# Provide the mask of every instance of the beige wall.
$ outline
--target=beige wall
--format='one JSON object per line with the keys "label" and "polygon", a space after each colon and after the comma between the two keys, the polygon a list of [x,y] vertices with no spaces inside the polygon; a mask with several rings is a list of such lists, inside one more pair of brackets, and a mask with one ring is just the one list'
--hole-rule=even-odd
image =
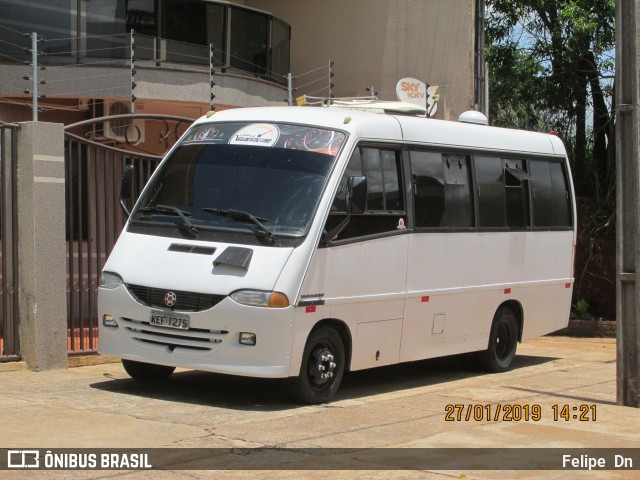
{"label": "beige wall", "polygon": [[[441,97],[436,118],[456,119],[461,112],[472,108],[474,87],[474,0],[244,0],[245,5],[271,12],[292,26],[291,70],[296,76],[328,63],[331,58],[335,63],[335,96],[362,96],[367,94],[366,87],[374,85],[381,100],[396,100],[395,85],[401,77],[414,77],[432,85],[438,85]],[[295,92],[295,97],[325,87],[328,82],[324,80]],[[323,70],[314,74],[297,79],[293,86],[298,86],[325,75]],[[316,94],[322,96],[327,94],[327,89]]]}

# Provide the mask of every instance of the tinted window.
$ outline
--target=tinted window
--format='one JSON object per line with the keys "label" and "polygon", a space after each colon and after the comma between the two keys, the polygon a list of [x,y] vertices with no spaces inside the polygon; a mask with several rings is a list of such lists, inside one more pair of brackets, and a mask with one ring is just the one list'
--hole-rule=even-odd
{"label": "tinted window", "polygon": [[272,26],[272,64],[271,68],[273,77],[279,75],[284,76],[291,71],[290,68],[290,33],[291,29],[289,25],[276,19],[273,19]]}
{"label": "tinted window", "polygon": [[472,227],[474,223],[468,163],[468,156],[461,155],[443,154],[445,186],[445,204],[446,226],[451,227]]}
{"label": "tinted window", "polygon": [[400,187],[400,161],[397,151],[372,148],[357,148],[352,155],[344,175],[341,180],[339,189],[334,200],[332,211],[345,212],[346,183],[349,176],[366,176],[368,189],[367,211],[399,211],[405,209]]}
{"label": "tinted window", "polygon": [[523,228],[529,226],[528,192],[528,181],[529,177],[524,170],[524,161],[517,159],[503,159],[504,178],[505,188],[505,206],[507,226],[511,228]]}
{"label": "tinted window", "polygon": [[305,148],[302,139],[311,134],[318,136],[325,134],[334,139],[334,144],[344,142],[345,135],[340,132],[283,124],[210,123],[193,127],[183,136],[179,145],[162,165],[161,169],[149,184],[140,200],[139,207],[131,216],[132,222],[140,226],[158,223],[165,225],[180,225],[185,222],[179,217],[157,206],[178,207],[192,223],[212,238],[215,233],[231,229],[252,233],[251,223],[216,210],[239,210],[251,213],[277,235],[302,235],[310,222],[337,154],[339,150]]}
{"label": "tinted window", "polygon": [[530,166],[532,179],[532,192],[534,212],[534,227],[571,227],[571,217],[570,198],[566,174],[562,164],[536,160],[530,160]]}
{"label": "tinted window", "polygon": [[479,227],[503,227],[506,225],[505,204],[505,192],[503,176],[503,170],[502,159],[495,157],[475,157],[475,166],[479,211]]}
{"label": "tinted window", "polygon": [[347,180],[349,176],[366,176],[368,189],[367,210],[364,214],[352,215],[346,227],[333,239],[340,240],[388,232],[404,228],[406,219],[404,205],[399,152],[395,150],[366,147],[358,147],[352,155],[340,183],[325,229],[328,233],[346,218],[346,211],[345,204]]}
{"label": "tinted window", "polygon": [[444,226],[445,202],[444,171],[442,157],[440,153],[421,151],[411,151],[411,164],[415,211],[415,227],[439,227]]}
{"label": "tinted window", "polygon": [[266,73],[268,47],[267,49],[268,18],[264,15],[257,12],[236,8],[231,9],[231,66],[240,70],[260,74]]}

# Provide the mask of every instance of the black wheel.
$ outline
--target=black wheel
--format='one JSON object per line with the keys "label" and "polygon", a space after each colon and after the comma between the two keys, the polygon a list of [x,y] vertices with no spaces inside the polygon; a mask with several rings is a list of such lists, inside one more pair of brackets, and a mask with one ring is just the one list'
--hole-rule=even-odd
{"label": "black wheel", "polygon": [[299,377],[293,377],[289,379],[290,393],[296,401],[305,404],[318,404],[327,402],[334,396],[338,389],[344,373],[345,365],[344,345],[341,337],[336,330],[330,327],[321,327],[310,334],[305,347]]}
{"label": "black wheel", "polygon": [[153,383],[160,382],[167,379],[172,374],[175,369],[175,367],[151,364],[129,360],[123,359],[122,363],[125,370],[131,377],[137,381],[144,383]]}
{"label": "black wheel", "polygon": [[516,352],[519,333],[518,322],[512,310],[507,307],[501,307],[495,314],[491,329],[489,340],[488,348],[485,352],[480,352],[480,359],[485,369],[490,372],[496,373],[505,371],[510,368]]}

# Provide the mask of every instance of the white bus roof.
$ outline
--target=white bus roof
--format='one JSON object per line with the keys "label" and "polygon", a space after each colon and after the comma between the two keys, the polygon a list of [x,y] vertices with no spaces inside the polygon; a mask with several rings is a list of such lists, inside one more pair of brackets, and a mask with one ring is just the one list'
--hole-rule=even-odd
{"label": "white bus roof", "polygon": [[326,128],[343,130],[362,139],[387,142],[397,142],[401,141],[446,147],[507,152],[566,156],[566,151],[562,142],[557,136],[533,132],[417,117],[374,113],[350,109],[313,107],[264,107],[229,109],[216,113],[208,118],[202,117],[196,123],[223,122],[259,122],[308,124]]}

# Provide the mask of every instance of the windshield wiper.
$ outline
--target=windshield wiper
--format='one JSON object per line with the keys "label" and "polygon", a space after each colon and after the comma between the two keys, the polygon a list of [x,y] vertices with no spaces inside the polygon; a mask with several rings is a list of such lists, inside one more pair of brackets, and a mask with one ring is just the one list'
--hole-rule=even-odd
{"label": "windshield wiper", "polygon": [[147,212],[154,213],[152,212],[168,213],[172,213],[178,215],[182,221],[183,225],[187,227],[187,231],[194,237],[197,237],[199,235],[199,231],[189,220],[186,216],[191,216],[191,212],[184,211],[174,206],[160,205],[153,206],[149,206],[138,209],[137,211],[146,213]]}
{"label": "windshield wiper", "polygon": [[260,217],[257,217],[250,213],[245,211],[230,209],[222,209],[207,207],[202,208],[202,210],[207,212],[231,217],[232,218],[249,222],[257,227],[257,232],[265,236],[270,242],[270,243],[278,245],[279,243],[276,235],[271,232],[262,222],[268,222],[268,220]]}

